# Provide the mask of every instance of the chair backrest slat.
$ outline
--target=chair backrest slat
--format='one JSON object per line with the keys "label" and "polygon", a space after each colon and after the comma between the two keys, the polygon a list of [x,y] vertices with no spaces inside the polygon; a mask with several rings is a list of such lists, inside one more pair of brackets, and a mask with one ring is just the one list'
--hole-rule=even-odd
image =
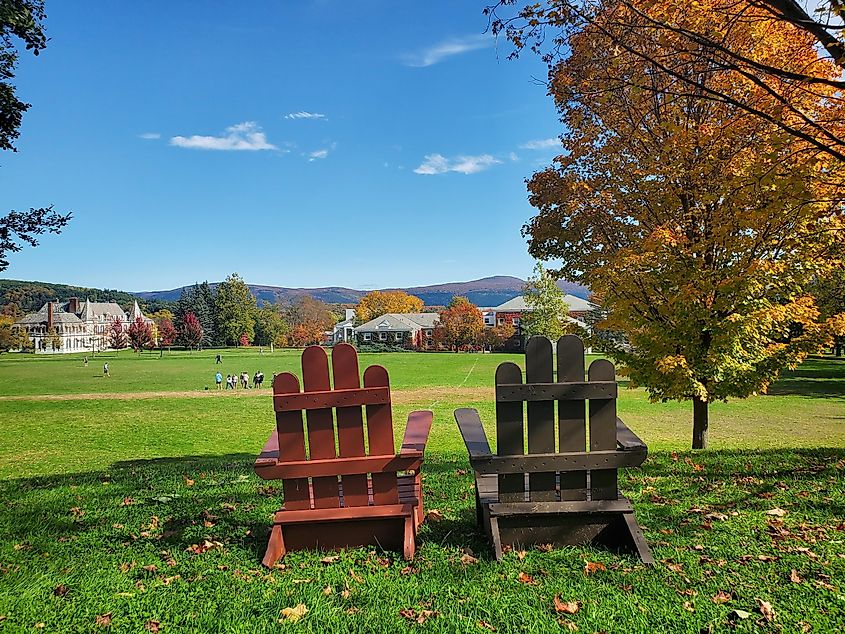
{"label": "chair backrest slat", "polygon": [[[280,461],[300,461],[306,459],[305,438],[301,411],[276,411],[276,422]],[[292,510],[301,510],[311,508],[309,489],[309,483],[306,477],[296,479],[284,479],[282,483],[286,508]],[[299,381],[295,375],[286,372],[277,375],[274,379],[273,386],[274,395],[296,394],[300,392]]]}
{"label": "chair backrest slat", "polygon": [[[558,402],[559,452],[586,451],[586,408],[584,400],[567,400]],[[557,341],[557,379],[560,383],[585,381],[584,347],[580,338],[574,335],[566,335]],[[560,493],[561,501],[569,501],[586,500],[587,486],[586,472],[569,472],[560,474]]]}
{"label": "chair backrest slat", "polygon": [[[331,408],[306,411],[310,459],[327,459],[336,458],[334,423]],[[312,346],[305,349],[302,356],[303,387],[305,392],[316,391],[327,391],[331,389],[329,376],[328,361],[324,348]],[[335,508],[340,506],[338,480],[336,476],[312,478],[314,503],[314,508]]]}
{"label": "chair backrest slat", "polygon": [[[366,405],[367,423],[367,436],[370,455],[387,455],[395,453],[391,403],[382,404],[374,404]],[[373,503],[377,505],[394,504],[398,503],[398,494],[396,472],[372,473]],[[387,372],[382,366],[374,365],[367,368],[364,373],[364,387],[384,387],[389,389],[389,380]]]}
{"label": "chair backrest slat", "polygon": [[[520,455],[524,454],[523,402],[506,402],[497,400],[496,405],[496,441],[497,455]],[[499,474],[498,481],[499,501],[504,502],[523,502],[525,498],[524,474]],[[508,361],[499,365],[496,372],[495,381],[497,386],[501,384],[517,384],[522,383],[522,370],[515,364]]]}
{"label": "chair backrest slat", "polygon": [[[547,401],[528,401],[527,406],[527,422],[528,454],[555,453],[555,400]],[[551,383],[554,379],[553,355],[551,343],[546,337],[531,337],[526,348],[526,384],[535,383]],[[556,472],[535,472],[529,474],[529,498],[533,502],[556,501]]]}
{"label": "chair backrest slat", "polygon": [[[590,450],[611,450],[616,449],[616,399],[589,399],[589,410]],[[617,469],[592,470],[590,474],[591,480],[590,486],[592,500],[605,500],[618,499]],[[615,379],[615,370],[613,364],[604,359],[597,359],[591,363],[588,372],[589,381],[607,381]]]}
{"label": "chair backrest slat", "polygon": [[[357,457],[366,455],[362,411],[361,404],[353,407],[336,407],[338,451],[340,457]],[[332,351],[332,365],[334,389],[354,389],[360,387],[358,360],[356,350],[350,344],[342,343],[335,346]],[[366,474],[342,476],[343,506],[368,506],[368,486]]]}

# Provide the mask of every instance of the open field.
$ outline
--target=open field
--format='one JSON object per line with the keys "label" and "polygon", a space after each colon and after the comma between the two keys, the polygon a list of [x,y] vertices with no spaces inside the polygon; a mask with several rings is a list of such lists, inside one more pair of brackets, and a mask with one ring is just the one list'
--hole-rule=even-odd
{"label": "open field", "polygon": [[[215,394],[202,390],[215,371],[214,352],[138,359],[125,352],[110,360],[112,379],[95,378],[103,361],[100,355],[83,369],[80,357],[0,357],[0,397],[0,428],[0,630],[26,632],[43,623],[43,631],[96,631],[96,616],[111,613],[111,631],[141,631],[150,620],[161,624],[161,631],[435,631],[498,632],[595,631],[842,631],[845,619],[845,363],[813,359],[772,388],[772,395],[712,406],[711,451],[689,453],[690,407],[685,404],[649,404],[643,390],[620,391],[619,413],[653,450],[644,467],[627,473],[619,483],[633,501],[659,563],[649,570],[630,558],[588,548],[510,554],[498,565],[473,525],[473,493],[466,455],[451,414],[456,406],[475,406],[492,432],[492,377],[496,364],[511,357],[495,355],[405,354],[362,355],[362,365],[381,362],[392,374],[397,434],[411,409],[430,408],[436,413],[423,476],[427,507],[441,510],[445,519],[422,527],[417,558],[409,568],[393,554],[364,550],[349,551],[333,564],[320,563],[321,555],[294,553],[273,573],[259,569],[270,513],[280,504],[280,492],[252,476],[251,463],[273,425],[270,390]],[[223,371],[297,371],[298,350],[259,357],[251,351],[224,351]],[[281,609],[303,603],[310,611],[300,623],[278,624]],[[439,613],[420,625],[405,620],[399,611],[429,609]],[[582,603],[575,615],[554,614],[553,597]],[[772,603],[776,620],[768,623],[758,609],[758,599]],[[587,576],[585,561],[603,562],[608,570]],[[208,539],[215,547],[200,555],[185,550]],[[460,563],[465,547],[474,551],[479,563]],[[75,395],[72,399],[30,399],[38,394]],[[533,576],[532,585],[517,581],[520,571]],[[775,507],[787,511],[781,519],[765,513]],[[712,601],[719,591],[730,594],[725,604]],[[729,617],[732,610],[746,610],[749,618]]]}

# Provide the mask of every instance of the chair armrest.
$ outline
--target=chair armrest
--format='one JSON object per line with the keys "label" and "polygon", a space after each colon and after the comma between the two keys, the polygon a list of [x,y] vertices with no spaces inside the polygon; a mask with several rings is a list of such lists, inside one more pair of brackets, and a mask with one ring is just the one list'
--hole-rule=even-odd
{"label": "chair armrest", "polygon": [[433,412],[429,411],[419,410],[410,413],[407,420],[405,433],[400,451],[400,456],[415,452],[423,453],[425,448],[432,424],[433,420]]}
{"label": "chair armrest", "polygon": [[483,458],[491,456],[491,450],[477,410],[469,408],[462,408],[454,411],[454,415],[460,431],[463,438],[471,460],[479,458]]}
{"label": "chair armrest", "polygon": [[275,465],[278,459],[279,455],[278,434],[276,429],[274,428],[265,444],[255,462],[255,468]]}
{"label": "chair armrest", "polygon": [[617,430],[616,434],[618,448],[624,451],[647,450],[647,447],[644,442],[621,421],[618,417],[616,421]]}

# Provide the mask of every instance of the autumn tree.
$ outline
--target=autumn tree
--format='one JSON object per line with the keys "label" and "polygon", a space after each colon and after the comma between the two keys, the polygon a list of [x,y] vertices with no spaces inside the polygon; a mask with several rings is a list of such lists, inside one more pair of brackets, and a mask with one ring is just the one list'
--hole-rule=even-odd
{"label": "autumn tree", "polygon": [[565,296],[550,273],[539,261],[534,267],[534,275],[527,280],[524,290],[524,297],[526,305],[529,309],[522,317],[521,323],[523,332],[526,336],[543,335],[555,343],[567,330],[569,308],[565,300]]}
{"label": "autumn tree", "polygon": [[253,341],[255,334],[255,319],[256,301],[248,286],[237,273],[233,273],[217,286],[215,302],[217,323],[222,343],[229,345],[240,345],[241,337],[245,335],[249,341]]}
{"label": "autumn tree", "polygon": [[265,303],[255,311],[255,345],[268,346],[272,344],[278,346],[284,346],[289,328],[282,315],[279,306]]}
{"label": "autumn tree", "polygon": [[169,347],[173,345],[177,339],[178,334],[171,320],[166,317],[162,317],[157,321],[158,329],[158,337],[159,345]]}
{"label": "autumn tree", "polygon": [[184,329],[184,320],[187,313],[193,313],[201,325],[203,333],[202,343],[206,345],[226,345],[219,335],[217,326],[216,305],[216,297],[207,281],[200,284],[196,284],[192,287],[183,288],[174,311],[174,322],[178,330]]}
{"label": "autumn tree", "polygon": [[[8,81],[14,78],[19,59],[19,52],[16,41],[36,56],[47,46],[47,39],[43,22],[46,17],[42,0],[0,0],[0,150],[16,151],[14,144],[18,137],[23,115],[31,106],[18,98],[15,86]],[[7,254],[20,251],[24,243],[34,247],[38,244],[37,237],[46,233],[59,234],[71,218],[71,214],[62,214],[55,212],[52,206],[41,208],[32,208],[28,211],[12,211],[0,218],[0,272],[9,266]]]}
{"label": "autumn tree", "polygon": [[184,315],[182,326],[179,332],[179,339],[184,346],[189,349],[196,349],[202,344],[204,334],[202,326],[196,316],[191,311]]}
{"label": "autumn tree", "polygon": [[[539,212],[524,228],[531,254],[542,260],[560,260],[567,276],[590,286],[599,303],[609,312],[604,327],[626,334],[631,347],[615,346],[610,349],[634,384],[645,386],[653,400],[693,400],[693,448],[706,447],[709,403],[764,391],[784,367],[794,366],[825,342],[830,323],[822,321],[814,301],[805,291],[810,280],[830,267],[832,249],[842,238],[841,196],[845,172],[831,154],[784,130],[782,122],[796,122],[801,111],[820,121],[839,116],[840,102],[831,97],[835,89],[821,82],[811,90],[794,90],[774,77],[778,92],[707,57],[704,45],[691,43],[682,35],[664,31],[657,43],[644,36],[636,52],[619,44],[613,33],[624,20],[635,34],[648,20],[639,9],[652,3],[618,3],[566,38],[569,54],[551,67],[550,89],[564,125],[563,150],[553,166],[535,174],[529,182],[530,202]],[[812,36],[794,26],[767,29],[761,10],[747,7],[748,20],[730,22],[709,4],[670,0],[661,4],[679,25],[720,36],[731,49],[752,52],[758,60],[802,73],[807,67],[834,81],[839,71],[835,65],[818,57]],[[664,58],[667,52],[705,88],[691,89],[652,58]],[[750,99],[765,116],[757,116],[733,101]],[[732,99],[710,99],[710,88]]]}
{"label": "autumn tree", "polygon": [[481,335],[481,340],[482,344],[491,350],[496,350],[502,348],[507,341],[513,337],[516,331],[513,325],[509,324],[503,324],[484,328]]}
{"label": "autumn tree", "polygon": [[142,317],[138,316],[130,325],[128,331],[128,336],[129,342],[133,350],[137,352],[145,348],[152,348],[154,340],[152,328],[150,324],[146,322]]}
{"label": "autumn tree", "polygon": [[16,350],[23,347],[20,334],[22,331],[14,328],[15,318],[5,315],[0,315],[0,352],[7,352],[10,350]]}
{"label": "autumn tree", "polygon": [[123,321],[118,317],[113,320],[108,331],[108,339],[109,345],[112,349],[119,350],[127,347],[128,341],[126,333],[123,326]]}
{"label": "autumn tree", "polygon": [[445,311],[441,312],[439,322],[434,331],[434,339],[437,344],[452,348],[459,349],[466,346],[476,346],[481,344],[484,327],[483,316],[480,310],[465,297],[455,295]]}
{"label": "autumn tree", "polygon": [[410,313],[421,312],[424,300],[400,290],[390,291],[372,291],[361,298],[355,310],[356,318],[360,323],[365,323],[375,318],[388,313]]}
{"label": "autumn tree", "polygon": [[336,318],[327,304],[308,296],[301,296],[293,300],[287,307],[285,311],[285,321],[290,325],[290,332],[288,336],[292,345],[298,347],[321,342],[325,332],[331,329],[336,322]]}
{"label": "autumn tree", "polygon": [[[841,107],[845,98],[845,31],[845,4],[840,0],[820,0],[817,11],[811,14],[795,0],[704,0],[693,4],[695,16],[681,6],[683,2],[658,0],[500,0],[485,9],[492,32],[505,35],[514,45],[513,57],[526,48],[540,54],[552,69],[571,54],[570,39],[585,31],[601,38],[613,58],[618,54],[638,64],[647,64],[672,82],[659,87],[661,94],[690,95],[727,104],[765,122],[841,163],[845,161],[845,119]],[[754,91],[734,91],[728,83],[710,81],[710,72],[729,73],[741,84],[753,84]],[[816,116],[813,97],[819,92],[840,106],[823,117]],[[628,87],[650,93],[655,89],[647,77],[628,76]],[[767,42],[755,47],[742,35],[754,32],[782,40],[773,47]],[[805,53],[808,46],[821,53],[810,59]],[[774,115],[768,100],[773,100],[781,111]],[[795,55],[806,63],[794,64]],[[759,98],[761,90],[766,95],[762,103]],[[601,53],[593,61],[601,62]]]}

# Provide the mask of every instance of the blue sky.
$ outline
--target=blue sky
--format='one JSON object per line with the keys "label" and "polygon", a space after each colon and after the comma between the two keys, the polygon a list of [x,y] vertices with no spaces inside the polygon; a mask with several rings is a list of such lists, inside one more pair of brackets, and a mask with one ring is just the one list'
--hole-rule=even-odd
{"label": "blue sky", "polygon": [[2,276],[140,291],[170,288],[207,279],[215,282],[235,270],[250,282],[287,286],[342,286],[372,288],[456,281],[497,274],[528,275],[533,267],[519,228],[532,215],[523,180],[552,158],[560,128],[551,100],[534,78],[545,78],[544,66],[533,56],[509,62],[509,45],[484,34],[483,1],[420,2],[389,0],[274,2],[66,2],[47,0],[49,47],[37,58],[24,54],[16,79],[20,98],[34,104],[25,116],[17,153],[0,154],[1,210],[46,205],[73,212],[75,218],[62,235],[45,237],[39,247],[15,254]]}

